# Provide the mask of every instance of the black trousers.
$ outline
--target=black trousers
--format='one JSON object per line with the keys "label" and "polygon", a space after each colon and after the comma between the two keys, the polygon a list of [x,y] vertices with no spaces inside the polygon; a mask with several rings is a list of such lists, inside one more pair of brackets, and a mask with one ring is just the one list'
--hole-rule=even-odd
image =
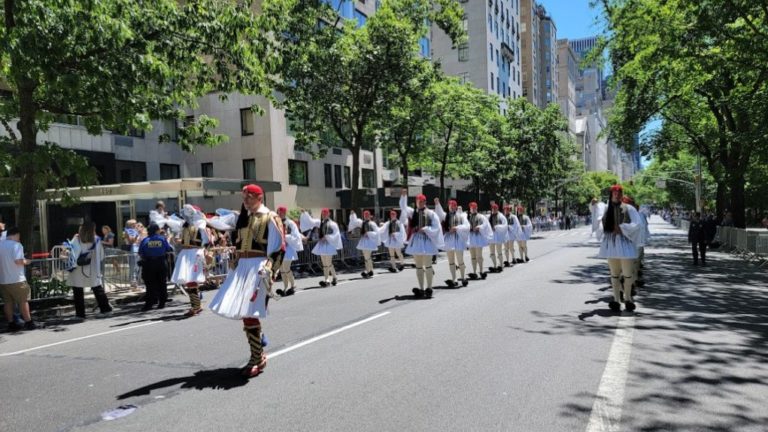
{"label": "black trousers", "polygon": [[[76,316],[84,319],[86,314],[84,296],[84,287],[72,287],[73,293]],[[111,312],[112,308],[109,304],[108,299],[102,286],[91,287],[101,313]]]}
{"label": "black trousers", "polygon": [[692,249],[693,259],[694,263],[698,263],[699,257],[700,255],[702,263],[706,263],[706,256],[707,242],[693,242],[692,245]]}
{"label": "black trousers", "polygon": [[167,283],[167,268],[165,258],[159,259],[146,259],[142,261],[142,278],[146,286],[145,303],[146,306],[151,306],[157,303],[164,305],[168,298]]}

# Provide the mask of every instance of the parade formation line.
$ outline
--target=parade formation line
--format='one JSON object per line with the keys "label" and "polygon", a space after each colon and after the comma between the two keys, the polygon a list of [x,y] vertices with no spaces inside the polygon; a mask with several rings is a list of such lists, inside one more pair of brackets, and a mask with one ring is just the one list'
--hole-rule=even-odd
{"label": "parade formation line", "polygon": [[80,337],[57,342],[8,353],[0,353],[0,357],[6,357],[25,353],[42,349],[65,344],[83,340],[115,333],[147,326],[161,323],[163,321],[155,321],[151,322],[145,323],[123,328],[94,334]]}

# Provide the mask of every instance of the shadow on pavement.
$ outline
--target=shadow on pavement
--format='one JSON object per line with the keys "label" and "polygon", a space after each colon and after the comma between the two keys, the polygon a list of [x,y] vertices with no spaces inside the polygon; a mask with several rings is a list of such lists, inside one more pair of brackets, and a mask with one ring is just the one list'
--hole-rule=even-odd
{"label": "shadow on pavement", "polygon": [[192,376],[181,377],[168,379],[142,387],[117,396],[118,401],[133,397],[149,395],[152,391],[175,386],[181,384],[180,389],[195,389],[200,390],[207,389],[228,390],[233,388],[240,387],[248,383],[248,378],[241,376],[241,368],[222,368],[218,369],[197,371]]}
{"label": "shadow on pavement", "polygon": [[[646,249],[645,286],[638,292],[633,350],[626,390],[622,428],[637,431],[765,431],[768,419],[765,403],[768,397],[768,272],[721,251],[708,252],[708,267],[694,266],[684,232],[667,230],[652,236],[652,244]],[[601,304],[605,307],[580,313],[577,317],[537,314],[549,330],[536,332],[543,334],[602,335],[612,338],[617,315],[610,313],[606,304],[612,297],[609,287],[597,289],[594,298],[586,300],[584,304]],[[574,278],[556,282],[565,284],[588,283],[605,286],[608,265],[596,261],[588,265],[575,267],[569,272]],[[573,399],[585,402],[565,405],[560,415],[582,417],[590,411],[595,395],[576,395]]]}

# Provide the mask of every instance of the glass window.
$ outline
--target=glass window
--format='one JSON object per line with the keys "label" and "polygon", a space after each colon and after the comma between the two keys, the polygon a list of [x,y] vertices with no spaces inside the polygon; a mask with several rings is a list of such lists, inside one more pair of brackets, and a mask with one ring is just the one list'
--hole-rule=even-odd
{"label": "glass window", "polygon": [[345,187],[350,188],[351,188],[351,168],[347,166],[344,166],[344,181]]}
{"label": "glass window", "polygon": [[208,178],[213,177],[213,164],[214,163],[211,162],[207,163],[201,163],[201,177]]}
{"label": "glass window", "polygon": [[494,61],[494,51],[492,43],[489,44],[490,61]]}
{"label": "glass window", "polygon": [[463,43],[459,46],[458,51],[458,60],[461,62],[465,62],[469,61],[469,47],[467,43]]}
{"label": "glass window", "polygon": [[495,81],[493,72],[491,72],[490,82],[491,90],[494,90],[494,83]]}
{"label": "glass window", "polygon": [[338,190],[339,189],[343,188],[342,165],[334,165],[334,174],[335,186]]}
{"label": "glass window", "polygon": [[328,188],[332,188],[333,186],[332,171],[332,165],[330,164],[324,164],[324,173],[325,187]]}
{"label": "glass window", "polygon": [[171,142],[175,142],[178,141],[178,131],[179,131],[177,119],[169,119],[164,121],[164,134],[168,135]]}
{"label": "glass window", "polygon": [[160,180],[172,179],[176,179],[180,178],[180,166],[177,164],[166,164],[160,163]]}
{"label": "glass window", "polygon": [[243,179],[256,179],[256,174],[255,159],[246,159],[242,161],[243,169]]}
{"label": "glass window", "polygon": [[294,160],[289,160],[289,184],[301,186],[309,186],[308,177],[308,164],[306,161]]}
{"label": "glass window", "polygon": [[253,113],[251,108],[244,108],[240,110],[241,134],[243,136],[253,135],[255,131],[254,124],[254,118]]}
{"label": "glass window", "polygon": [[370,169],[362,169],[362,178],[363,188],[373,188],[375,187],[375,183],[374,170]]}

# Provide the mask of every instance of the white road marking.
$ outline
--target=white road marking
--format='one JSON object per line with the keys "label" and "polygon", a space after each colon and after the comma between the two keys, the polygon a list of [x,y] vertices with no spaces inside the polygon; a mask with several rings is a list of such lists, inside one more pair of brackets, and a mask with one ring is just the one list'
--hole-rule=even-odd
{"label": "white road marking", "polygon": [[630,316],[620,317],[604,371],[592,409],[586,432],[617,432],[621,430],[620,424],[626,383],[630,362],[633,338],[635,316]]}
{"label": "white road marking", "polygon": [[270,359],[274,358],[305,346],[342,332],[363,324],[385,316],[391,313],[390,311],[386,311],[367,318],[317,336],[288,347],[284,348],[273,353],[267,353]]}
{"label": "white road marking", "polygon": [[74,342],[91,338],[115,333],[147,326],[161,323],[163,321],[155,321],[146,323],[128,327],[108,331],[62,341],[26,349],[14,352],[0,354],[0,357],[12,356],[42,349]]}

